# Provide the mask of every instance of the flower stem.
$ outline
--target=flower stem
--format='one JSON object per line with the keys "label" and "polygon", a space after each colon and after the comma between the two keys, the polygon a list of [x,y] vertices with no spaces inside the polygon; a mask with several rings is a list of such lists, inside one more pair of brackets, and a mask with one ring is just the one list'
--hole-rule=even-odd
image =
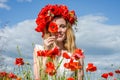
{"label": "flower stem", "polygon": [[64,59],[63,57],[57,66],[56,71],[60,66],[61,64]]}

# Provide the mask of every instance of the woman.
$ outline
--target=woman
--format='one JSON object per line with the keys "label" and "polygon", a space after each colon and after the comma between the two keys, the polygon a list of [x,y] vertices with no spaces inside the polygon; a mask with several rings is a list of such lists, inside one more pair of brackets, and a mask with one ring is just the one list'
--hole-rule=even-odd
{"label": "woman", "polygon": [[[56,47],[58,52],[57,57],[56,57],[52,55],[52,60],[57,68],[54,69],[54,73],[51,75],[47,68],[46,72],[50,75],[53,76],[53,75],[57,75],[58,80],[61,76],[65,76],[66,78],[70,77],[74,77],[75,80],[83,80],[84,73],[83,68],[83,55],[81,50],[76,47],[75,40],[74,32],[73,31],[72,26],[77,20],[76,16],[74,11],[69,11],[67,7],[68,6],[62,5],[54,5],[48,4],[50,5],[47,5],[43,8],[42,9],[38,15],[38,17],[36,20],[37,26],[35,30],[38,32],[42,32],[42,37],[44,42],[43,46],[39,45],[36,45],[34,51],[33,55],[34,57],[34,76],[35,80],[39,80],[43,79],[41,77],[43,74],[47,66],[46,65],[47,61],[48,63],[48,58],[45,57],[46,54],[50,54],[51,50],[53,51],[54,49],[55,51]],[[74,67],[74,66],[69,65],[72,64],[69,62],[71,62],[74,64],[79,64]],[[66,55],[67,55],[67,57],[63,57]],[[74,68],[74,70],[73,71],[73,66]],[[40,70],[42,69],[43,71]],[[42,55],[43,53],[44,55]],[[81,56],[82,54],[82,58]],[[49,57],[51,57],[50,55]],[[66,53],[68,54],[65,54]],[[72,70],[69,70],[70,69]]]}

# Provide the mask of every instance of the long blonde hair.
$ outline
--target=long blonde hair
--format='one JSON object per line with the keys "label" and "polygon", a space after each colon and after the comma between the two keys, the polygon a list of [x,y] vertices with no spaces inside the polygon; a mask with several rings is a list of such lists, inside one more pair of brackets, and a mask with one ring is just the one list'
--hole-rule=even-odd
{"label": "long blonde hair", "polygon": [[[72,26],[69,22],[66,21],[66,25],[67,29],[66,34],[66,39],[62,42],[64,42],[64,46],[67,51],[71,53],[73,53],[76,48],[75,37],[74,32]],[[49,31],[48,30],[48,24],[44,30],[44,34],[43,39],[45,39],[51,36]],[[53,47],[52,45],[50,49]]]}
{"label": "long blonde hair", "polygon": [[67,52],[73,53],[76,48],[75,37],[73,29],[70,23],[68,21],[67,23],[67,27],[66,36],[65,45],[64,43],[65,48],[69,51]]}

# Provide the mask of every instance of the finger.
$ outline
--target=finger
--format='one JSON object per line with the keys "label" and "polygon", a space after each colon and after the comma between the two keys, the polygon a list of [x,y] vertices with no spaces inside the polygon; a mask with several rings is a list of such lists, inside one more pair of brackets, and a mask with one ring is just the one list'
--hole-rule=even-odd
{"label": "finger", "polygon": [[53,43],[55,42],[55,36],[50,36],[52,37],[48,37],[48,38],[44,40],[44,44],[45,46],[49,46]]}
{"label": "finger", "polygon": [[52,41],[56,41],[54,40],[56,39],[52,38],[47,40],[48,42],[48,43]]}
{"label": "finger", "polygon": [[50,41],[50,43],[49,41],[47,45],[49,46],[54,43],[54,41]]}
{"label": "finger", "polygon": [[50,44],[54,43],[55,40],[53,39],[46,39],[45,41],[44,39],[44,44],[47,46],[52,45]]}
{"label": "finger", "polygon": [[55,36],[50,36],[52,37],[48,37],[47,39],[55,39]]}

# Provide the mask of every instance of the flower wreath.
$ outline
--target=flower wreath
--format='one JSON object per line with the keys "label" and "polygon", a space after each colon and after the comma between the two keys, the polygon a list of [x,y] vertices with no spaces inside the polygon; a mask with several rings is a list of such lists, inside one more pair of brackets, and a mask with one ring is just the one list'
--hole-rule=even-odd
{"label": "flower wreath", "polygon": [[67,7],[68,6],[63,5],[59,5],[55,4],[56,5],[49,4],[47,5],[43,8],[42,9],[39,13],[37,18],[36,21],[37,27],[34,29],[38,32],[42,32],[43,34],[44,29],[48,23],[50,23],[53,19],[54,17],[59,16],[63,17],[65,20],[71,23],[71,25],[75,24],[76,20],[77,22],[77,16],[76,18],[75,11],[73,10],[69,11]]}

